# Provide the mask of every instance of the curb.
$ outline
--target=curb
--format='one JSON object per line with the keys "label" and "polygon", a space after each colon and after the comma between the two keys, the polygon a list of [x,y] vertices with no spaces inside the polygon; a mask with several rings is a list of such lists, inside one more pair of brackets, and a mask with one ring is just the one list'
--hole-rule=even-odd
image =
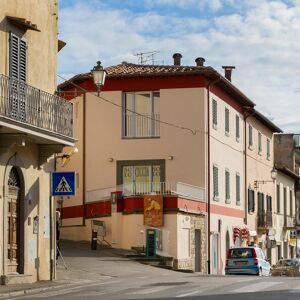
{"label": "curb", "polygon": [[72,285],[71,281],[66,283],[49,286],[33,288],[31,288],[15,291],[4,293],[0,293],[0,299],[9,297],[13,297],[25,295],[28,295],[46,291],[53,290],[68,286],[68,285]]}

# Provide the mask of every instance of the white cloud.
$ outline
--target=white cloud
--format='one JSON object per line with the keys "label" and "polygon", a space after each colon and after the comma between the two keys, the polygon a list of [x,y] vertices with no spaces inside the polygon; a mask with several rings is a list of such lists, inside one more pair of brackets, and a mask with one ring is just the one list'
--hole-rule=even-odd
{"label": "white cloud", "polygon": [[[67,42],[67,46],[60,52],[60,71],[65,74],[85,72],[91,68],[99,58],[105,66],[119,63],[124,60],[137,62],[134,53],[156,50],[161,51],[156,59],[163,60],[165,64],[169,64],[173,61],[171,57],[174,52],[181,52],[183,56],[183,64],[194,64],[194,59],[199,56],[205,57],[207,65],[211,65],[221,72],[221,66],[228,64],[237,66],[233,74],[233,82],[256,103],[258,108],[267,115],[272,117],[274,122],[288,131],[300,131],[300,122],[298,116],[300,112],[300,106],[298,102],[300,90],[300,61],[299,57],[300,49],[300,1],[296,0],[288,5],[283,1],[253,0],[249,1],[227,0],[208,1],[184,0],[143,0],[147,5],[153,7],[161,5],[175,5],[184,9],[196,5],[197,9],[201,9],[199,3],[213,11],[219,10],[218,16],[201,18],[180,16],[177,9],[172,15],[164,15],[155,10],[136,13],[127,9],[111,9],[106,6],[93,6],[85,1],[79,1],[77,5],[63,9],[60,13],[60,28],[61,38]],[[228,7],[236,9],[229,14],[222,14],[222,9]]]}

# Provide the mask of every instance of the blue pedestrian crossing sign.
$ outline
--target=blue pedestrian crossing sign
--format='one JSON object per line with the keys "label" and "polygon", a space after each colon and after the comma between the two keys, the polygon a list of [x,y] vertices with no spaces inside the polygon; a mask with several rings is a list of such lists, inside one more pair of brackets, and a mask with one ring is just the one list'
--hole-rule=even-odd
{"label": "blue pedestrian crossing sign", "polygon": [[75,172],[53,172],[52,175],[52,196],[74,196],[75,194]]}

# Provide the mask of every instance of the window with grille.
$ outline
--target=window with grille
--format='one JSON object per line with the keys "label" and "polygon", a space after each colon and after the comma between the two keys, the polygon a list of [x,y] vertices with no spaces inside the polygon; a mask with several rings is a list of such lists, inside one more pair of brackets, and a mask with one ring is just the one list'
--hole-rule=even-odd
{"label": "window with grille", "polygon": [[248,212],[251,213],[249,212],[254,212],[255,210],[255,198],[254,200],[255,195],[254,190],[248,189]]}
{"label": "window with grille", "polygon": [[253,145],[253,129],[251,125],[249,125],[249,147],[251,148]]}
{"label": "window with grille", "polygon": [[270,159],[270,139],[267,139],[267,159]]}
{"label": "window with grille", "polygon": [[213,126],[216,130],[217,124],[217,102],[214,98],[212,101],[212,116],[213,122]]}
{"label": "window with grille", "polygon": [[262,151],[262,136],[261,132],[258,132],[258,149],[259,155]]}
{"label": "window with grille", "polygon": [[229,115],[229,109],[227,108],[225,108],[225,132],[228,136],[230,130],[230,126]]}
{"label": "window with grille", "polygon": [[236,140],[238,141],[240,137],[240,119],[238,115],[236,115]]}
{"label": "window with grille", "polygon": [[219,195],[218,178],[218,168],[215,164],[213,167],[213,196],[215,201],[216,199],[216,197],[217,199]]}
{"label": "window with grille", "polygon": [[225,189],[226,203],[230,203],[230,173],[227,169],[225,172]]}
{"label": "window with grille", "polygon": [[240,176],[237,172],[236,177],[236,205],[240,205],[240,199],[241,201],[240,196]]}

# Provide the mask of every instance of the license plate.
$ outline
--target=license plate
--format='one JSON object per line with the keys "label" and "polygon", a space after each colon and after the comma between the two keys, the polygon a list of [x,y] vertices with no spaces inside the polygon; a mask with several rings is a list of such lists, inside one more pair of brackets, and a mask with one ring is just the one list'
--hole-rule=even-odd
{"label": "license plate", "polygon": [[243,261],[238,261],[240,262],[236,262],[236,265],[243,265],[241,266],[247,265],[247,262]]}

